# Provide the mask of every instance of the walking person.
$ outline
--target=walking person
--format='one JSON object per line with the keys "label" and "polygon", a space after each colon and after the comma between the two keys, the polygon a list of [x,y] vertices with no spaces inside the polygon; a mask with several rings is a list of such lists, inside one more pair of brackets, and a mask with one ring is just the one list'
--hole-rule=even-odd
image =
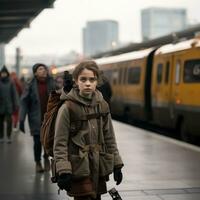
{"label": "walking person", "polygon": [[55,79],[55,89],[56,93],[61,93],[63,87],[64,81],[62,76],[57,76]]}
{"label": "walking person", "polygon": [[54,144],[54,157],[56,164],[56,168],[58,175],[57,183],[60,189],[65,189],[69,196],[73,196],[75,200],[101,200],[101,194],[107,193],[106,183],[109,179],[109,176],[113,171],[114,175],[114,179],[117,185],[121,183],[122,179],[122,175],[121,168],[123,167],[123,163],[119,154],[116,142],[108,105],[103,98],[101,93],[96,89],[99,79],[99,72],[97,64],[93,61],[85,61],[78,64],[73,73],[73,77],[76,86],[67,94],[63,91],[61,95],[61,100],[65,101],[59,109],[56,121]]}
{"label": "walking person", "polygon": [[43,119],[44,113],[46,112],[46,108],[49,95],[51,91],[55,89],[54,86],[54,82],[53,78],[49,76],[47,66],[41,63],[38,63],[32,66],[34,67],[32,68],[34,76],[33,78],[24,90],[24,91],[21,97],[20,116],[20,131],[25,132],[24,126],[24,122],[27,114],[28,114],[28,119],[31,135],[33,136],[34,150],[34,159],[36,163],[36,172],[50,171],[50,165],[48,157],[46,153],[44,151],[44,169],[41,163],[42,146],[40,140],[40,129]]}
{"label": "walking person", "polygon": [[15,86],[12,82],[10,78],[10,74],[5,66],[1,69],[0,74],[0,142],[3,142],[4,132],[4,121],[6,122],[7,128],[7,142],[10,143],[12,142],[11,138],[12,134],[12,114],[18,109],[19,105],[19,101]]}

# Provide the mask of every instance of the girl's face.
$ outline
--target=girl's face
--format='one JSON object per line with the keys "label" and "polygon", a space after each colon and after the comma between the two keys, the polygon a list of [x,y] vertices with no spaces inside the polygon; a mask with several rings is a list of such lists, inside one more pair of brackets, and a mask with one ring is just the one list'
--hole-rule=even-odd
{"label": "girl's face", "polygon": [[97,82],[97,77],[95,76],[93,71],[86,69],[84,69],[79,75],[77,80],[75,82],[78,87],[80,91],[80,93],[82,96],[91,97],[93,92],[96,90]]}

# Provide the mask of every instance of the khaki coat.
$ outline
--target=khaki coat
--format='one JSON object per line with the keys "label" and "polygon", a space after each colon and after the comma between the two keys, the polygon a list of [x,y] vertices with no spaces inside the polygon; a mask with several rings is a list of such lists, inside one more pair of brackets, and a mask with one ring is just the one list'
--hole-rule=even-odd
{"label": "khaki coat", "polygon": [[[77,89],[73,89],[66,95],[63,91],[61,95],[61,100],[66,100],[66,102],[73,102],[73,104],[63,103],[58,112],[55,129],[54,148],[54,156],[56,163],[56,169],[58,174],[67,173],[73,174],[72,189],[67,193],[71,196],[78,196],[91,195],[95,198],[97,194],[102,194],[107,192],[106,185],[106,180],[108,180],[108,176],[113,172],[114,167],[122,167],[123,163],[118,151],[108,105],[103,98],[101,94],[98,90],[95,91],[91,100],[81,97]],[[72,110],[73,110],[79,119],[83,119],[85,120],[72,121]],[[91,118],[96,112],[101,114],[99,118]],[[90,116],[90,118],[85,119],[85,116]]]}

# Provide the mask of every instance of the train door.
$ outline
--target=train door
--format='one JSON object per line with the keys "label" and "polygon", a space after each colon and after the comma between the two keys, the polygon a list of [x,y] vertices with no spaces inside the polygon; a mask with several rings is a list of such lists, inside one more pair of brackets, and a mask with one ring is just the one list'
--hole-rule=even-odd
{"label": "train door", "polygon": [[133,118],[140,120],[144,120],[144,73],[145,59],[141,59],[139,60],[135,60],[131,62],[127,68],[127,81],[126,88],[125,103],[125,113],[126,115],[130,115]]}
{"label": "train door", "polygon": [[157,124],[161,125],[163,116],[162,110],[163,104],[163,93],[163,85],[164,67],[164,63],[163,56],[161,55],[156,55],[155,58],[153,67],[152,80],[152,105],[153,121]]}
{"label": "train door", "polygon": [[176,105],[180,103],[180,90],[181,76],[181,72],[182,64],[181,55],[180,54],[174,55],[173,54],[172,59],[173,67],[171,73],[171,78],[170,97],[170,118],[172,121],[171,127],[175,127],[176,118],[175,120],[176,114]]}
{"label": "train door", "polygon": [[171,56],[168,54],[161,54],[155,56],[155,61],[153,66],[152,81],[152,90],[151,88],[152,96],[152,105],[153,121],[157,124],[163,126],[169,126],[170,120],[170,113],[169,109],[171,88],[171,83],[172,63]]}
{"label": "train door", "polygon": [[161,124],[162,126],[164,116],[165,114],[165,112],[163,112],[164,108],[164,101],[163,96],[164,90],[163,85],[164,85],[163,81],[164,77],[164,60],[161,58],[158,63],[156,67],[156,80],[157,84],[155,96],[156,102],[156,107],[155,105],[156,111],[156,120],[160,126]]}
{"label": "train door", "polygon": [[156,104],[157,110],[157,120],[160,125],[168,127],[170,124],[170,109],[169,111],[170,97],[171,85],[170,81],[171,81],[170,77],[171,67],[172,62],[170,59],[170,55],[168,54],[165,54],[161,55],[157,65],[157,87],[156,96],[157,106]]}

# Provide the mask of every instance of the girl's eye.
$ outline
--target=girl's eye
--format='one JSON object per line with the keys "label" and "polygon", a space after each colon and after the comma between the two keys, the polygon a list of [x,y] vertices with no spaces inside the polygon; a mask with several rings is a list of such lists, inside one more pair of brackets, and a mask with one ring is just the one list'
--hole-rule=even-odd
{"label": "girl's eye", "polygon": [[87,80],[87,78],[83,77],[81,77],[80,80],[82,82],[86,82]]}
{"label": "girl's eye", "polygon": [[80,80],[82,82],[86,82],[87,80],[92,83],[96,81],[98,79],[95,77],[88,77],[90,78],[85,77],[81,77]]}

